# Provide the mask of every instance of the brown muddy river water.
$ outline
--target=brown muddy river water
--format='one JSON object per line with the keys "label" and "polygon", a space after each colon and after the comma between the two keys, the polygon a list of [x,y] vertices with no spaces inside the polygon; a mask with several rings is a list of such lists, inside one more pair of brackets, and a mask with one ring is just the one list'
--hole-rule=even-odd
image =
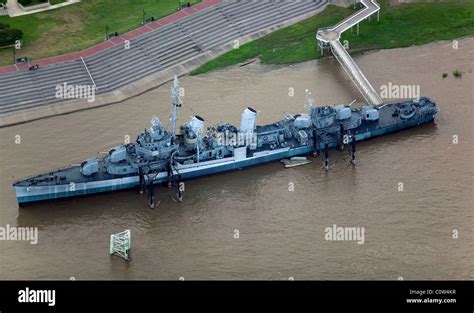
{"label": "brown muddy river water", "polygon": [[[357,166],[349,166],[347,153],[331,151],[331,170],[326,173],[319,158],[308,165],[287,169],[277,162],[250,169],[187,182],[183,203],[176,203],[168,189],[161,187],[156,190],[161,204],[154,210],[149,209],[145,197],[134,190],[42,204],[18,208],[11,183],[15,179],[78,162],[101,151],[105,151],[147,127],[155,113],[167,124],[170,110],[169,84],[123,103],[0,129],[0,146],[1,150],[0,226],[38,227],[38,245],[23,241],[0,241],[0,279],[180,279],[297,279],[474,279],[474,191],[473,62],[474,38],[462,39],[456,51],[448,41],[417,47],[371,52],[354,58],[377,90],[388,84],[419,85],[422,93],[436,101],[441,110],[435,123],[358,144]],[[284,67],[251,65],[180,80],[186,94],[178,123],[186,123],[190,115],[197,114],[205,118],[207,124],[228,121],[238,125],[242,110],[250,105],[260,111],[258,123],[269,123],[282,117],[285,112],[303,113],[304,89],[310,89],[315,104],[349,103],[354,99],[363,100],[333,58],[322,60]],[[126,229],[132,230],[132,261],[128,263],[108,254],[110,235]],[[325,240],[325,228],[335,225],[345,227],[364,227],[364,243]],[[451,73],[456,69],[464,71],[462,78],[455,78]],[[21,135],[21,144],[15,144],[15,135]],[[294,88],[295,96],[289,97],[289,88]],[[442,78],[442,72],[450,73],[447,78]],[[403,191],[398,191],[399,183],[403,183]],[[458,144],[453,143],[453,136],[457,136]],[[295,191],[288,191],[291,183]]]}

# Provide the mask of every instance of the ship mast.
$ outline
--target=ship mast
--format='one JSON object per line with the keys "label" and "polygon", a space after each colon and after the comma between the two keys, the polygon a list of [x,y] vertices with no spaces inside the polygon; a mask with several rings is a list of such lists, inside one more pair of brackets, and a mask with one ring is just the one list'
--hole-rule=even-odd
{"label": "ship mast", "polygon": [[180,97],[180,90],[179,81],[176,75],[175,77],[173,86],[171,90],[171,95],[173,99],[171,116],[170,117],[172,138],[174,139],[176,134],[176,123],[178,118],[177,117],[177,108],[182,106],[182,101]]}

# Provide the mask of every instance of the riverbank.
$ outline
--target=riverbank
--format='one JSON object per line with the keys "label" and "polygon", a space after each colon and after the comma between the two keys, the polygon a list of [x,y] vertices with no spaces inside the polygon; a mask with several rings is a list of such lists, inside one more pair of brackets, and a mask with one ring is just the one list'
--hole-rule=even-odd
{"label": "riverbank", "polygon": [[[0,22],[9,24],[13,28],[21,29],[24,33],[22,50],[17,52],[17,56],[26,56],[34,60],[79,51],[103,42],[106,30],[110,33],[115,32],[122,34],[142,26],[143,18],[153,17],[157,19],[167,16],[178,11],[178,1],[135,0],[131,1],[98,0],[94,1],[83,1],[74,5],[44,12],[12,18],[8,16],[0,16]],[[0,66],[12,64],[12,49],[2,49],[0,53]],[[202,1],[200,0],[185,1],[193,5]]]}
{"label": "riverbank", "polygon": [[[349,52],[357,52],[378,49],[388,49],[420,45],[441,40],[451,40],[462,37],[474,35],[474,2],[454,1],[431,3],[410,3],[398,5],[391,5],[386,1],[379,1],[381,6],[380,21],[373,20],[360,23],[359,36],[355,30],[345,32],[341,38],[342,43],[347,39],[349,46]],[[330,5],[321,13],[304,21],[280,30],[231,51],[205,64],[192,72],[193,75],[201,74],[245,62],[250,59],[257,58],[264,64],[293,64],[321,58],[321,54],[317,49],[315,35],[318,29],[334,25],[354,12],[354,7],[344,8]]]}

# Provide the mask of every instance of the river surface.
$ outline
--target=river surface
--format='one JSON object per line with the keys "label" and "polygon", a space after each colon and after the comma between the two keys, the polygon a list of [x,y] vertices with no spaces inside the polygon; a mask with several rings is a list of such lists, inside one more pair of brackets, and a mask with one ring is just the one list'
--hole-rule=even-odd
{"label": "river surface", "polygon": [[[171,191],[163,187],[157,189],[159,205],[154,211],[148,208],[145,196],[133,190],[41,204],[18,208],[11,183],[15,179],[75,163],[108,149],[148,127],[154,113],[168,125],[170,106],[169,84],[122,103],[0,129],[0,226],[37,227],[39,232],[38,245],[23,241],[0,241],[0,279],[180,279],[318,279],[474,279],[474,167],[473,64],[474,38],[459,40],[459,49],[453,49],[451,42],[440,42],[418,47],[370,52],[354,58],[377,90],[388,84],[419,85],[423,94],[436,101],[441,110],[435,123],[358,144],[357,166],[350,166],[347,153],[331,151],[331,171],[325,172],[320,159],[314,158],[311,164],[289,169],[276,162],[250,169],[186,182],[183,203],[174,202]],[[304,112],[304,89],[309,89],[316,104],[348,103],[361,98],[333,57],[291,66],[265,66],[253,64],[193,77],[182,77],[181,84],[185,89],[184,104],[179,113],[179,123],[187,122],[190,115],[199,114],[210,124],[227,121],[239,125],[241,110],[250,105],[259,111],[258,124],[269,123],[282,117],[285,112]],[[109,236],[126,229],[132,232],[132,262],[109,256]],[[364,227],[364,245],[353,241],[325,241],[325,228],[334,225],[345,227]],[[456,78],[451,74],[456,68],[463,72],[462,78]],[[289,95],[290,88],[294,89],[294,96]],[[456,135],[459,143],[452,143]]]}

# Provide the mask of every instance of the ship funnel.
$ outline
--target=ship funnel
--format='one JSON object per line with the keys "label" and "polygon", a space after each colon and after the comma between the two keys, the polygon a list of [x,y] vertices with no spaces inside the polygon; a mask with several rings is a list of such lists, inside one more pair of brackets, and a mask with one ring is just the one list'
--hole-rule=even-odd
{"label": "ship funnel", "polygon": [[257,113],[253,108],[249,107],[243,111],[241,118],[240,131],[240,132],[245,133],[253,133],[256,127],[256,121]]}
{"label": "ship funnel", "polygon": [[190,128],[194,131],[195,134],[202,133],[202,132],[204,125],[204,120],[202,117],[195,115],[196,116],[192,116],[190,121],[189,124]]}

